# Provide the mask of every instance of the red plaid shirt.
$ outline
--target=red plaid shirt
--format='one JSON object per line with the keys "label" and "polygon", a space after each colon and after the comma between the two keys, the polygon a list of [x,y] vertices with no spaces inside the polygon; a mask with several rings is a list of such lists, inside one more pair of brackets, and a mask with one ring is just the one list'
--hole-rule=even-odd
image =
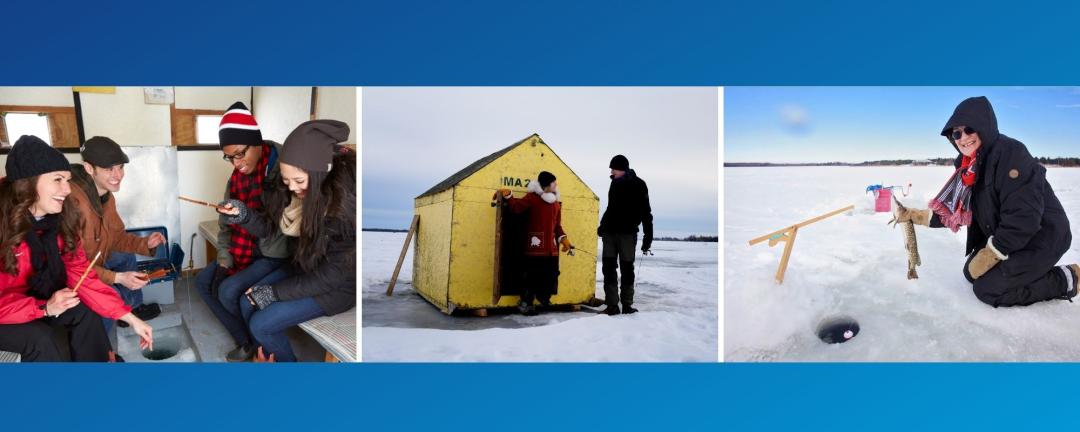
{"label": "red plaid shirt", "polygon": [[[251,210],[260,210],[264,207],[261,199],[262,189],[262,183],[268,174],[271,158],[276,158],[273,147],[263,143],[262,150],[262,156],[252,174],[245,175],[235,168],[229,180],[228,189],[230,198],[240,200]],[[228,274],[233,274],[244,269],[252,263],[258,245],[257,238],[238,224],[230,224],[231,233],[229,253],[233,258],[233,265]]]}

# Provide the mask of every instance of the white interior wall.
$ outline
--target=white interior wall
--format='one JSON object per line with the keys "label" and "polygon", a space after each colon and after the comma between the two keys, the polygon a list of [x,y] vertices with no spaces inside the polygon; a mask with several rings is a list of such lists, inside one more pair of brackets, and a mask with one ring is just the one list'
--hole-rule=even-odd
{"label": "white interior wall", "polygon": [[[231,165],[222,160],[220,151],[182,151],[178,152],[179,195],[215,203],[223,197],[228,179],[232,171]],[[204,267],[206,263],[206,252],[204,239],[197,235],[195,240],[193,249],[189,251],[189,243],[193,234],[198,234],[198,224],[204,221],[217,219],[217,213],[211,208],[183,202],[180,208],[180,236],[176,238],[187,255],[184,264],[186,268],[188,258],[194,258],[194,268]]]}
{"label": "white interior wall", "polygon": [[74,107],[74,102],[73,92],[71,87],[0,87],[0,105],[48,106],[55,107]]}
{"label": "white interior wall", "polygon": [[330,119],[342,121],[348,124],[350,128],[350,135],[345,144],[357,144],[357,124],[357,89],[353,87],[318,87],[318,93],[316,113],[316,119]]}
{"label": "white interior wall", "polygon": [[[116,87],[116,95],[81,93],[86,138],[97,135],[108,136],[124,146],[171,146],[171,125],[168,105],[145,105],[141,87]],[[224,109],[239,99],[253,108],[265,138],[281,142],[299,124],[309,119],[311,87],[258,87],[254,89],[255,99],[251,101],[251,87],[175,87],[176,107],[187,109]],[[178,151],[177,156],[179,195],[215,202],[222,197],[232,167],[221,159],[221,153],[216,149],[205,151]],[[346,121],[352,130],[349,143],[356,143],[358,134],[357,93],[356,88],[320,87],[318,117]],[[181,202],[179,209],[180,232],[169,240],[180,243],[188,257],[194,258],[195,268],[204,267],[206,259],[205,243],[201,236],[196,236],[193,250],[189,250],[191,235],[198,233],[198,223],[216,219],[216,213],[211,209]],[[70,87],[0,87],[0,105],[74,106]],[[65,153],[65,157],[74,164],[82,159],[77,153]],[[7,155],[0,155],[0,176],[2,172]]]}
{"label": "white interior wall", "polygon": [[246,106],[251,107],[251,87],[174,87],[176,109],[185,109],[225,110],[234,103],[238,101],[243,102]]}
{"label": "white interior wall", "polygon": [[254,87],[254,115],[259,126],[264,139],[270,140],[282,143],[289,133],[300,124],[310,119],[311,93],[311,87]]}
{"label": "white interior wall", "polygon": [[97,136],[104,136],[112,139],[122,146],[171,146],[171,132],[170,109],[169,105],[150,105],[144,103],[143,87],[116,87],[116,94],[81,93],[80,97],[85,139]]}

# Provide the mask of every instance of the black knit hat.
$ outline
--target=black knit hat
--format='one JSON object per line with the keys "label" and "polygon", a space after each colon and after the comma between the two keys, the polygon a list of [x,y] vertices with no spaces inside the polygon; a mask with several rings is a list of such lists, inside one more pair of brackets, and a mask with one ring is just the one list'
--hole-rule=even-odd
{"label": "black knit hat", "polygon": [[625,171],[629,170],[629,164],[628,160],[625,156],[621,155],[615,155],[612,159],[609,165],[609,168],[622,171]]}
{"label": "black knit hat", "polygon": [[312,120],[303,123],[293,130],[284,141],[283,148],[279,161],[283,163],[301,168],[309,172],[329,172],[337,144],[348,139],[350,131],[349,126],[344,122],[333,120]]}
{"label": "black knit hat", "polygon": [[89,163],[96,167],[107,168],[117,165],[129,163],[129,159],[116,142],[109,138],[97,136],[86,141],[81,149],[81,154],[84,161]]}
{"label": "black knit hat", "polygon": [[556,180],[556,177],[552,173],[545,171],[541,171],[538,176],[538,181],[542,189],[548,187],[552,182]]}
{"label": "black knit hat", "polygon": [[237,102],[231,105],[223,116],[219,126],[219,145],[223,148],[227,145],[248,145],[252,146],[261,145],[263,141],[260,129],[253,116],[246,106],[241,102]]}
{"label": "black knit hat", "polygon": [[70,171],[70,164],[60,151],[52,147],[36,136],[30,135],[23,135],[15,143],[9,152],[5,167],[7,179],[11,181],[28,178],[55,171]]}

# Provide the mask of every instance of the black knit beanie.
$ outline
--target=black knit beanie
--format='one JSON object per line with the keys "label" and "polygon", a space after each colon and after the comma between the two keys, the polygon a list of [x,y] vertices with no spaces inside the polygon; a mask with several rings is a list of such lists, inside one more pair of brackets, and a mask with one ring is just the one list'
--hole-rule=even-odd
{"label": "black knit beanie", "polygon": [[284,141],[283,148],[279,161],[283,163],[301,168],[308,172],[329,172],[337,144],[347,140],[350,132],[349,126],[344,122],[333,120],[312,120],[303,123],[293,130]]}
{"label": "black knit beanie", "polygon": [[36,136],[30,135],[23,135],[15,143],[9,152],[5,167],[7,179],[11,181],[28,178],[55,171],[70,171],[70,164],[60,151],[52,147]]}
{"label": "black knit beanie", "polygon": [[622,171],[625,171],[629,170],[629,164],[628,160],[625,156],[621,155],[615,155],[612,159],[609,165],[609,168]]}
{"label": "black knit beanie", "polygon": [[548,187],[552,182],[556,180],[556,177],[552,173],[545,171],[541,171],[538,176],[538,181],[542,189]]}

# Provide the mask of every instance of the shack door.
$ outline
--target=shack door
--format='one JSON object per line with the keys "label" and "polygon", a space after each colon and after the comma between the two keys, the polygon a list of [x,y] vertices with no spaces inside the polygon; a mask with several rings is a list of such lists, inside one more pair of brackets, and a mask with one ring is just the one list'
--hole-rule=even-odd
{"label": "shack door", "polygon": [[497,304],[502,295],[521,295],[523,291],[524,269],[523,265],[527,214],[514,214],[504,205],[500,199],[496,209],[495,230],[494,275],[493,304]]}

